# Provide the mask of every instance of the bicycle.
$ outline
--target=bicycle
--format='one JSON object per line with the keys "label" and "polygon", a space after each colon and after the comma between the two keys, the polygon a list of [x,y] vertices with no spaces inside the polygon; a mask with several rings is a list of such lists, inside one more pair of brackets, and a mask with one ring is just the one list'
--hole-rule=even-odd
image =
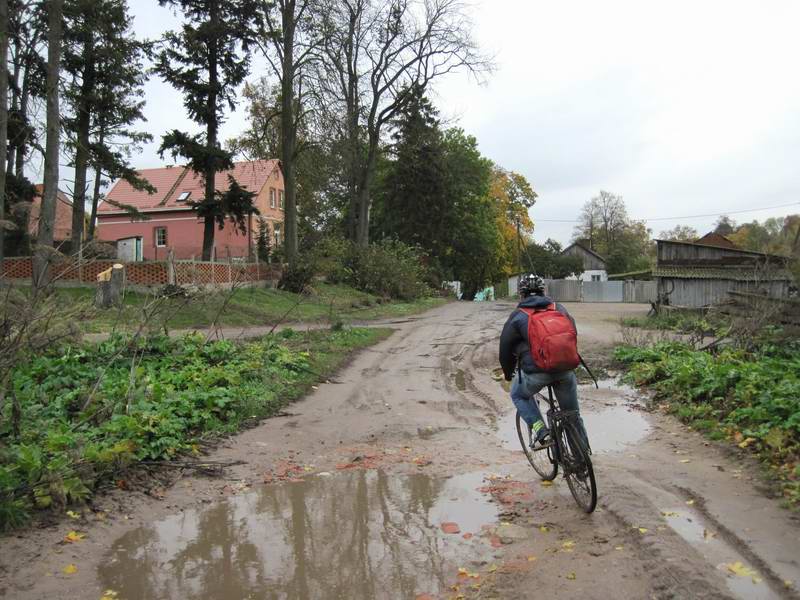
{"label": "bicycle", "polygon": [[543,445],[534,445],[530,429],[517,411],[516,418],[516,426],[519,439],[528,461],[540,477],[545,481],[553,481],[557,475],[560,466],[571,493],[579,507],[587,513],[593,512],[597,502],[597,487],[590,457],[591,451],[588,442],[581,433],[577,420],[578,411],[562,411],[555,401],[552,386],[548,386],[548,397],[538,393],[533,398],[537,403],[544,399],[548,404],[549,408],[546,414],[547,422],[550,432],[549,441]]}

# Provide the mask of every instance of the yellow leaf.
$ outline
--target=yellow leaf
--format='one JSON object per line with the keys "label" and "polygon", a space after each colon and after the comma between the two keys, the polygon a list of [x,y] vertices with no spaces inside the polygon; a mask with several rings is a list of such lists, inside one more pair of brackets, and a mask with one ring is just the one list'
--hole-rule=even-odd
{"label": "yellow leaf", "polygon": [[566,550],[571,551],[574,547],[576,542],[572,541],[565,541],[562,545],[562,547]]}
{"label": "yellow leaf", "polygon": [[69,511],[66,511],[67,516],[68,516],[72,519],[78,519],[80,518],[80,514],[70,510],[68,510]]}
{"label": "yellow leaf", "polygon": [[686,500],[686,505],[690,505],[689,506],[694,505],[694,500],[688,500],[687,502]]}
{"label": "yellow leaf", "polygon": [[459,567],[458,569],[458,573],[461,575],[467,575],[468,573],[467,569],[463,567]]}
{"label": "yellow leaf", "polygon": [[756,441],[756,439],[751,437],[747,437],[737,445],[743,449],[748,447],[752,442]]}
{"label": "yellow leaf", "polygon": [[541,484],[544,487],[549,487],[553,485],[553,482],[548,480],[549,481],[542,481]]}
{"label": "yellow leaf", "polygon": [[736,562],[728,564],[726,566],[728,570],[735,575],[742,577],[751,577],[754,583],[760,582],[760,579],[755,571],[747,567],[739,561]]}
{"label": "yellow leaf", "polygon": [[491,573],[495,572],[497,569],[497,565],[495,564],[493,564],[488,568],[488,572]]}
{"label": "yellow leaf", "polygon": [[545,533],[549,532],[549,528],[546,526],[543,525],[539,527],[539,530],[544,533]]}
{"label": "yellow leaf", "polygon": [[689,463],[691,462],[690,459],[684,459],[680,460],[680,463]]}
{"label": "yellow leaf", "polygon": [[576,578],[576,573],[574,572],[570,572],[572,573],[567,574],[566,578],[569,580],[575,580]]}
{"label": "yellow leaf", "polygon": [[616,550],[620,551],[624,549],[624,546],[622,545],[618,545],[620,546],[616,546],[615,549]]}
{"label": "yellow leaf", "polygon": [[667,517],[675,517],[679,516],[677,512],[671,511],[662,511],[661,514],[662,516]]}
{"label": "yellow leaf", "polygon": [[65,541],[72,543],[77,542],[85,538],[86,534],[79,533],[75,531],[70,531],[65,537]]}
{"label": "yellow leaf", "polygon": [[76,573],[78,569],[77,569],[76,565],[72,564],[70,564],[65,567],[62,570],[64,574],[70,575]]}
{"label": "yellow leaf", "polygon": [[113,590],[109,589],[104,592],[102,598],[101,596],[100,600],[117,600],[118,597],[118,593]]}
{"label": "yellow leaf", "polygon": [[716,533],[712,532],[710,532],[706,529],[703,530],[703,535],[704,539],[712,538],[716,537]]}
{"label": "yellow leaf", "polygon": [[639,527],[638,530],[641,534],[644,534],[648,532],[648,529],[646,528]]}
{"label": "yellow leaf", "polygon": [[537,560],[537,557],[532,555],[529,555],[527,558],[528,562],[533,562],[533,561]]}

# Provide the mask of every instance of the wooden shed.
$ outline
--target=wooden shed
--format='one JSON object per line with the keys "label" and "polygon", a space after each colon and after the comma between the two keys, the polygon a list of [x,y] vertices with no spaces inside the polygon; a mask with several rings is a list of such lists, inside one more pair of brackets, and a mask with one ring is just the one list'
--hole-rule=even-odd
{"label": "wooden shed", "polygon": [[576,241],[563,250],[560,254],[568,256],[577,256],[582,260],[583,272],[576,277],[584,281],[606,281],[608,277],[606,267],[606,261],[602,256],[595,252],[584,241]]}
{"label": "wooden shed", "polygon": [[732,248],[668,240],[657,240],[657,264],[652,276],[656,279],[658,297],[672,305],[696,308],[711,306],[727,300],[729,291],[748,291],[762,293],[774,297],[788,297],[791,277],[787,269],[788,258]]}

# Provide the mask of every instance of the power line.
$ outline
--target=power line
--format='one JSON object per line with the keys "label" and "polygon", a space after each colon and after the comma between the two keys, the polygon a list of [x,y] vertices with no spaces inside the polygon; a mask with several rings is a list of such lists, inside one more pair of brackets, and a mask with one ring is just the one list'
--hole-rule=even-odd
{"label": "power line", "polygon": [[[772,206],[717,213],[702,214],[670,217],[658,217],[638,219],[634,218],[633,221],[643,221],[647,222],[654,221],[664,221],[688,219],[725,216],[729,215],[740,214],[787,207],[800,205],[799,201],[786,204]],[[566,223],[580,223],[580,220],[552,219],[538,219],[534,218],[535,222]]]}

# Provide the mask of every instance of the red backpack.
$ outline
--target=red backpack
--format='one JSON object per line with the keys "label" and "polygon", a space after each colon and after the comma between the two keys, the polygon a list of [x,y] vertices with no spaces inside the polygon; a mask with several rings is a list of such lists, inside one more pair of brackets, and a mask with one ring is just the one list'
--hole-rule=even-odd
{"label": "red backpack", "polygon": [[531,349],[531,355],[534,362],[539,369],[546,372],[558,372],[571,370],[577,368],[580,363],[580,359],[577,348],[577,333],[571,320],[565,315],[557,310],[554,303],[542,309],[521,308],[528,316],[528,337]]}

